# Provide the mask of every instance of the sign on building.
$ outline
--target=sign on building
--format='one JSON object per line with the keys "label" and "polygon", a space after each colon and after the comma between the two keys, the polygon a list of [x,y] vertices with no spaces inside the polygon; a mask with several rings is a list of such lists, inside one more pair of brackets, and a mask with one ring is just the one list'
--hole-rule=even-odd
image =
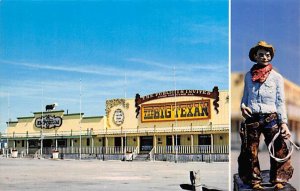
{"label": "sign on building", "polygon": [[204,100],[187,101],[175,102],[164,103],[150,104],[142,104],[141,109],[141,121],[144,122],[155,122],[170,121],[174,121],[175,119],[180,120],[193,120],[206,119],[210,119],[211,115],[210,101],[211,100],[208,99]]}
{"label": "sign on building", "polygon": [[50,115],[44,115],[46,116],[42,116],[38,118],[37,117],[35,121],[35,125],[38,129],[39,128],[49,129],[59,127],[62,125],[62,118],[58,116],[52,115],[54,116]]}

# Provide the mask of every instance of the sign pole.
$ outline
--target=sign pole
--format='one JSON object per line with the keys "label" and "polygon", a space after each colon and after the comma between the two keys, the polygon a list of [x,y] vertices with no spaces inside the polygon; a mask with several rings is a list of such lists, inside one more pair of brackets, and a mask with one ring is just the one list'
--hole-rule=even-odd
{"label": "sign pole", "polygon": [[8,138],[8,130],[10,123],[10,95],[8,92],[8,120],[6,132],[6,147],[7,149],[6,154],[6,158],[8,158],[8,145],[9,147],[8,143],[9,145]]}
{"label": "sign pole", "polygon": [[81,106],[82,108],[81,101],[81,91],[82,91],[81,87],[82,89],[81,84],[81,78],[80,81],[80,118],[79,122],[80,132],[80,145],[79,154],[79,158],[81,161],[82,153],[82,137],[81,133],[82,135],[81,122],[81,117],[82,119],[81,112],[81,108],[82,110]]}
{"label": "sign pole", "polygon": [[[176,97],[176,69],[174,65],[174,91],[175,107],[175,132],[177,127],[177,110],[176,106],[177,108]],[[177,138],[177,132],[176,132],[175,141],[175,163],[177,163],[178,159],[178,147],[177,143],[178,144],[177,140],[178,136]]]}
{"label": "sign pole", "polygon": [[44,107],[43,106],[43,100],[44,94],[43,85],[43,81],[42,84],[42,104],[41,102],[42,108],[42,114],[41,119],[42,119],[41,134],[41,146],[40,153],[42,159],[43,157],[43,129],[44,125],[43,112]]}
{"label": "sign pole", "polygon": [[[124,92],[125,100],[125,104],[126,102],[127,93],[126,95],[127,86],[127,76],[126,71],[125,69],[125,74],[124,79],[125,77],[124,81],[125,80]],[[127,146],[126,141],[127,143],[126,131],[125,129],[125,138],[124,143],[125,141],[124,148],[124,152],[126,158],[127,147],[126,149]]]}

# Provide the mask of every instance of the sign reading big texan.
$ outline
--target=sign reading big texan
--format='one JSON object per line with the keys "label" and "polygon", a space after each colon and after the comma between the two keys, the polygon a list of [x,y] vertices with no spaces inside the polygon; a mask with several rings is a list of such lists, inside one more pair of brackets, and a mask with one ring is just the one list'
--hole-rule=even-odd
{"label": "sign reading big texan", "polygon": [[197,100],[195,101],[188,101],[163,103],[153,104],[143,104],[141,107],[141,118],[142,122],[151,122],[156,121],[154,122],[163,121],[174,121],[175,119],[180,120],[189,120],[206,119],[210,119],[210,100]]}
{"label": "sign reading big texan", "polygon": [[[136,112],[136,119],[140,114],[140,110],[142,110],[141,119],[142,122],[163,121],[171,121],[176,119],[181,120],[210,119],[211,110],[210,103],[210,99],[213,99],[213,107],[217,114],[219,113],[218,106],[219,108],[219,95],[218,86],[214,86],[213,91],[199,90],[178,90],[168,91],[147,95],[142,97],[138,94],[136,94],[135,102]],[[180,96],[193,96],[202,97],[202,100],[193,101],[177,102],[153,104],[142,104],[152,100],[171,97],[178,97]],[[208,98],[204,100],[203,97]]]}

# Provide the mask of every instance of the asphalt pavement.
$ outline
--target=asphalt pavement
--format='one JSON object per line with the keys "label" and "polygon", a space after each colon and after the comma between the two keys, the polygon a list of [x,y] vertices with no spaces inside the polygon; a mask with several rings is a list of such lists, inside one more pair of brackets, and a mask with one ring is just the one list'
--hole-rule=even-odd
{"label": "asphalt pavement", "polygon": [[202,162],[177,163],[171,162],[133,162],[111,161],[89,160],[64,160],[42,159],[26,159],[0,158],[0,190],[10,191],[11,190],[37,190],[41,191],[48,190],[73,190],[71,191],[88,190],[119,191],[158,191],[162,190],[167,191],[181,191],[180,184],[190,184],[189,171],[196,171],[200,170],[201,183],[206,185],[228,190],[229,186],[228,175],[229,177],[229,163],[225,162],[206,163]]}

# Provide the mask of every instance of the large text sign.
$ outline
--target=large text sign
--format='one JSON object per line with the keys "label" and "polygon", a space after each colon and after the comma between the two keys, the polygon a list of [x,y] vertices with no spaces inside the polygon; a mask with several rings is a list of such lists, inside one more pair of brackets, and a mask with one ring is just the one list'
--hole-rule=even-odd
{"label": "large text sign", "polygon": [[140,113],[140,105],[146,102],[153,100],[164,98],[176,97],[185,96],[192,96],[203,97],[207,98],[214,99],[213,104],[214,108],[218,115],[219,111],[218,109],[219,107],[219,103],[218,105],[219,99],[219,93],[218,88],[219,87],[215,86],[212,92],[203,90],[178,90],[166,91],[152,94],[141,97],[139,94],[136,94],[135,98],[136,116],[137,119]]}
{"label": "large text sign", "polygon": [[195,101],[188,101],[163,103],[153,104],[143,104],[141,108],[142,112],[141,118],[142,122],[153,122],[174,121],[175,119],[180,120],[193,120],[206,119],[210,119],[210,100],[197,100]]}

